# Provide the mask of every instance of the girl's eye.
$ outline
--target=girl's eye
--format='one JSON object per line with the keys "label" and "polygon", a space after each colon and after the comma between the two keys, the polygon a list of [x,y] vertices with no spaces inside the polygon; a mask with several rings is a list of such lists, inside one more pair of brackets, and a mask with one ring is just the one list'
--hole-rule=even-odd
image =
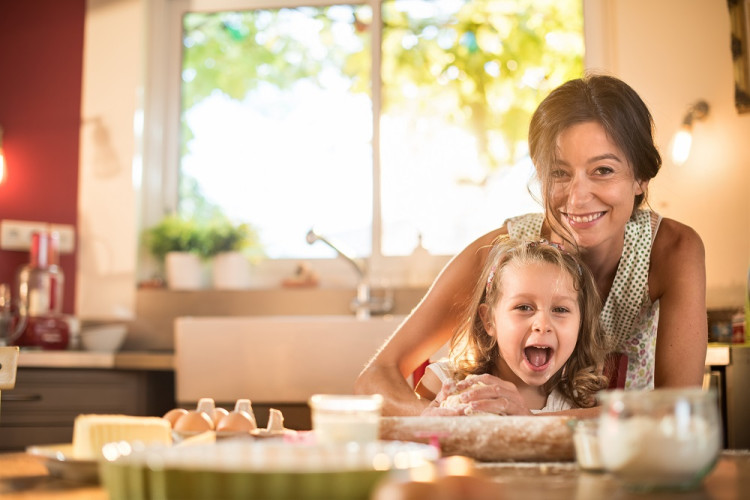
{"label": "girl's eye", "polygon": [[530,311],[532,310],[531,306],[523,304],[515,307],[515,309],[522,311]]}
{"label": "girl's eye", "polygon": [[553,307],[553,312],[558,313],[567,313],[571,311],[566,307],[555,307],[554,309]]}

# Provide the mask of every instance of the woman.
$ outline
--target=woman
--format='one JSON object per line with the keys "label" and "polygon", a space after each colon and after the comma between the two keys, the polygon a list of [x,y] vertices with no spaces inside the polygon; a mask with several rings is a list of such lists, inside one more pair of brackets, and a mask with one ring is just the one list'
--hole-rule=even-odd
{"label": "woman", "polygon": [[[530,154],[542,184],[545,213],[520,216],[507,221],[503,226],[477,239],[450,261],[421,302],[362,372],[354,387],[357,393],[382,393],[386,399],[384,415],[419,415],[430,402],[418,398],[405,378],[450,339],[459,322],[494,239],[505,233],[517,238],[544,238],[573,252],[577,251],[593,274],[604,305],[601,317],[610,351],[618,353],[620,385],[630,389],[700,385],[705,361],[707,334],[705,299],[705,254],[701,238],[690,227],[641,208],[646,199],[648,183],[660,169],[661,158],[653,141],[651,113],[635,91],[623,82],[611,76],[593,75],[565,83],[552,92],[540,105],[531,119],[529,138]],[[464,398],[506,414],[529,414],[514,385],[494,377],[492,383],[466,391]],[[579,409],[563,412],[583,416],[597,409]]]}

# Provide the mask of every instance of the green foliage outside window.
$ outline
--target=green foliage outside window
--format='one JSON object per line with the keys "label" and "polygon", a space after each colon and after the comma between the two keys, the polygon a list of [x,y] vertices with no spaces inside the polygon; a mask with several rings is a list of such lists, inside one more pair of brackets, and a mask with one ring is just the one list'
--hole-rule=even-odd
{"label": "green foliage outside window", "polygon": [[[433,9],[425,15],[415,15],[412,7],[419,6],[429,10],[440,2],[414,0],[382,0],[382,115],[410,108],[417,112],[437,114],[448,123],[470,131],[475,138],[482,163],[488,171],[513,164],[523,155],[530,117],[538,103],[554,88],[566,80],[580,76],[583,68],[582,3],[577,0],[464,0],[457,11],[445,14]],[[215,13],[190,13],[184,17],[182,109],[188,110],[216,91],[239,101],[262,84],[284,89],[303,78],[323,87],[325,68],[334,68],[348,77],[351,91],[371,95],[371,41],[373,16],[369,5],[337,5],[339,6]],[[318,40],[324,47],[306,45],[303,38],[279,29],[277,21],[289,12],[313,17],[318,24]],[[195,199],[201,196],[188,176],[181,180],[180,196],[197,211],[211,210]],[[342,48],[329,34],[344,21],[359,41],[359,46]],[[181,155],[189,151],[192,133],[182,120]],[[413,89],[419,98],[405,92],[405,88]]]}
{"label": "green foliage outside window", "polygon": [[[554,87],[581,74],[583,50],[581,0],[465,1],[461,10],[443,18],[415,18],[401,8],[412,0],[383,0],[383,113],[403,106],[409,99],[399,91],[403,84],[416,85],[425,97],[420,101],[429,105],[431,95],[450,89],[457,105],[453,114],[445,117],[461,126],[468,126],[476,136],[489,168],[513,162],[512,153],[505,158],[496,158],[488,144],[494,137],[501,138],[512,152],[517,143],[525,141],[530,116],[538,102]],[[358,52],[344,54],[332,41],[323,59],[297,39],[274,31],[274,25],[280,11],[265,10],[211,14],[195,13],[185,16],[183,109],[188,109],[217,90],[239,101],[262,81],[284,88],[302,77],[316,82],[324,65],[337,64],[351,79],[352,90],[370,94],[369,36]],[[371,30],[372,17],[368,6],[303,7],[296,10],[313,14],[323,33],[341,16],[343,8],[348,11],[352,30],[363,32]],[[183,128],[182,152],[186,151],[192,134]]]}

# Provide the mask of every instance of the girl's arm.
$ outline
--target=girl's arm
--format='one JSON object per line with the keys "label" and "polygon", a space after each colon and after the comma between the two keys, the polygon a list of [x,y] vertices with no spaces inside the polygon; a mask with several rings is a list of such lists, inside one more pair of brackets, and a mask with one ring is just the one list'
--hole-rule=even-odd
{"label": "girl's arm", "polygon": [[650,265],[649,284],[651,299],[660,301],[659,319],[655,358],[655,387],[697,386],[701,384],[705,366],[708,333],[707,329],[705,253],[701,238],[692,228],[665,217],[662,221],[653,245]]}
{"label": "girl's arm", "polygon": [[503,227],[478,238],[448,263],[420,303],[396,330],[359,376],[355,384],[355,394],[381,393],[384,397],[383,415],[419,415],[430,402],[419,399],[405,379],[421,364],[448,342],[459,323],[463,308],[471,294],[476,280],[480,274],[490,246],[497,236],[507,232]]}

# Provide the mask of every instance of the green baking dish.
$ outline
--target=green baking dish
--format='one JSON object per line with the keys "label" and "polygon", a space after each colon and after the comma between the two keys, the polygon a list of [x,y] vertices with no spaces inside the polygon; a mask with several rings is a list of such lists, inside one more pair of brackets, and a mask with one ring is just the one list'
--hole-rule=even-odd
{"label": "green baking dish", "polygon": [[377,441],[369,443],[348,443],[326,444],[287,442],[282,439],[228,439],[217,443],[180,447],[151,446],[146,447],[125,443],[113,443],[106,446],[104,452],[106,459],[99,464],[101,481],[111,500],[200,500],[208,498],[219,499],[296,499],[367,500],[376,484],[389,470],[413,468],[438,459],[440,453],[431,446],[419,443],[392,441]]}

